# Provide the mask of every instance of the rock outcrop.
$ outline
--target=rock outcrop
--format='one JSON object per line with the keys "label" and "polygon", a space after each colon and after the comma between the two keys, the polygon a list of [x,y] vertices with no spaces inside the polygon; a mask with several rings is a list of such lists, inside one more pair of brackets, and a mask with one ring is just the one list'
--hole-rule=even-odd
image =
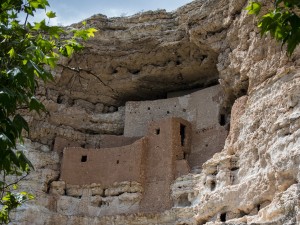
{"label": "rock outcrop", "polygon": [[[300,224],[300,169],[300,71],[299,48],[291,58],[287,58],[280,46],[268,37],[262,37],[255,26],[255,18],[249,15],[243,10],[248,0],[196,0],[172,13],[163,11],[147,12],[124,18],[108,18],[102,15],[96,15],[86,20],[89,25],[100,30],[93,39],[88,42],[85,51],[64,62],[55,72],[55,82],[41,88],[38,93],[49,112],[41,117],[29,113],[27,117],[32,130],[23,148],[35,166],[35,171],[21,182],[21,187],[36,195],[36,200],[28,203],[15,213],[13,224],[90,224],[127,224],[195,225],[232,224]],[[103,191],[100,187],[67,188],[59,180],[59,174],[61,155],[57,152],[52,151],[55,137],[60,137],[84,147],[95,148],[101,146],[101,140],[110,134],[119,135],[123,133],[124,125],[124,106],[126,101],[165,98],[168,92],[208,87],[219,82],[225,93],[222,109],[225,123],[230,122],[230,131],[223,150],[204,163],[202,169],[178,178],[171,186],[172,197],[175,204],[173,208],[162,213],[148,214],[139,213],[135,214],[97,217],[97,208],[100,204],[103,193],[95,196],[95,206],[87,206],[85,196],[94,188],[96,193]],[[115,184],[119,194],[109,194],[114,204],[126,201],[133,202],[140,197],[140,190],[130,194],[127,184]],[[70,191],[73,197],[61,197],[64,191]]]}

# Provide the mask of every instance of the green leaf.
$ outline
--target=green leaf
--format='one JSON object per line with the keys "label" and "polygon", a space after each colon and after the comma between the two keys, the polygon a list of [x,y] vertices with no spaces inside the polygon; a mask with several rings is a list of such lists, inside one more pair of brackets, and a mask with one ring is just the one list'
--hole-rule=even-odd
{"label": "green leaf", "polygon": [[67,45],[65,46],[66,48],[68,58],[69,57],[74,53],[74,50],[72,46]]}
{"label": "green leaf", "polygon": [[29,200],[33,200],[35,198],[34,195],[29,193],[30,194],[27,194],[28,201]]}
{"label": "green leaf", "polygon": [[25,129],[28,133],[29,131],[29,127],[27,121],[19,114],[15,115],[15,116],[13,120],[13,122],[18,130],[21,135],[22,130]]}
{"label": "green leaf", "polygon": [[7,147],[7,145],[13,147],[14,145],[14,143],[7,137],[8,136],[4,134],[0,134],[0,146],[3,148],[5,148],[3,144],[5,143],[6,145]]}
{"label": "green leaf", "polygon": [[56,13],[52,11],[50,11],[46,13],[47,17],[50,18],[55,18],[56,17]]}
{"label": "green leaf", "polygon": [[89,29],[77,30],[74,32],[74,37],[77,38],[83,38],[81,39],[86,40],[91,37],[94,37],[94,33],[98,31],[97,29],[93,28],[87,28]]}
{"label": "green leaf", "polygon": [[9,157],[10,162],[12,162],[15,166],[20,167],[20,163],[18,158],[15,152],[11,149],[9,149],[8,151],[7,149],[8,155],[8,159]]}
{"label": "green leaf", "polygon": [[45,81],[50,80],[52,80],[52,76],[51,73],[50,73],[43,68],[41,67],[31,60],[28,62],[30,62],[34,69],[34,73],[37,74],[35,75]]}
{"label": "green leaf", "polygon": [[33,28],[34,29],[38,31],[41,30],[46,30],[46,26],[47,28],[45,20],[40,21],[42,22],[37,22],[33,23],[35,24]]}
{"label": "green leaf", "polygon": [[1,91],[0,92],[0,105],[3,107],[8,106],[6,105],[10,103],[11,95],[7,92],[3,90]]}
{"label": "green leaf", "polygon": [[52,42],[48,40],[42,39],[44,38],[39,38],[37,42],[38,47],[40,47],[43,51],[47,52],[52,50],[54,46]]}
{"label": "green leaf", "polygon": [[32,16],[34,16],[35,9],[33,7],[25,6],[25,11],[24,9],[25,13],[26,13]]}
{"label": "green leaf", "polygon": [[248,5],[245,9],[249,12],[247,13],[251,15],[253,14],[258,15],[261,9],[261,3],[257,2],[252,2],[254,1],[250,2],[249,3]]}
{"label": "green leaf", "polygon": [[282,27],[278,26],[277,25],[275,32],[275,39],[280,40],[282,40],[284,37],[284,31]]}
{"label": "green leaf", "polygon": [[23,171],[28,173],[31,169],[35,169],[34,168],[32,164],[24,154],[22,151],[18,151],[17,154],[19,161],[20,167],[22,170]]}
{"label": "green leaf", "polygon": [[10,58],[14,58],[16,54],[14,48],[13,49],[12,47],[8,53],[10,57]]}
{"label": "green leaf", "polygon": [[36,9],[46,9],[46,6],[49,6],[49,4],[47,0],[30,0],[28,1],[30,5],[30,6]]}
{"label": "green leaf", "polygon": [[90,37],[94,37],[94,35],[97,31],[98,33],[98,30],[94,28],[91,28],[87,29],[89,39]]}
{"label": "green leaf", "polygon": [[45,59],[45,63],[51,67],[52,69],[56,67],[58,58],[49,56],[46,56]]}
{"label": "green leaf", "polygon": [[47,30],[49,34],[57,39],[60,39],[61,35],[66,32],[60,27],[58,26],[51,26],[50,28],[49,26]]}
{"label": "green leaf", "polygon": [[295,31],[294,31],[287,41],[287,52],[289,56],[291,56],[298,44],[299,46],[300,42],[300,31],[299,29]]}
{"label": "green leaf", "polygon": [[34,110],[35,111],[39,113],[40,113],[40,110],[44,111],[46,110],[44,105],[38,100],[37,101],[36,97],[31,97],[30,104],[29,102],[29,107],[30,111]]}

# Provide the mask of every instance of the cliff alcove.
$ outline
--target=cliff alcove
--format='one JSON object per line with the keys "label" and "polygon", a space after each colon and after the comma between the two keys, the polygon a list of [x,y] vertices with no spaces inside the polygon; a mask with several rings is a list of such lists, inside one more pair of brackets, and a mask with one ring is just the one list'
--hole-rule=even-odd
{"label": "cliff alcove", "polygon": [[[36,195],[36,201],[30,202],[17,213],[12,224],[127,224],[169,224],[207,225],[220,224],[300,224],[299,201],[300,129],[299,48],[289,60],[279,46],[269,38],[262,38],[255,26],[255,20],[243,10],[248,1],[220,0],[197,0],[170,13],[163,11],[147,12],[124,18],[108,18],[102,15],[96,15],[86,20],[87,24],[100,30],[88,43],[85,50],[68,61],[61,62],[62,66],[55,71],[55,82],[39,89],[39,94],[50,113],[41,117],[31,114],[27,115],[32,131],[24,146],[36,169],[27,179],[21,182],[22,187]],[[213,88],[218,82],[224,98],[218,104],[218,114],[207,112],[207,119],[213,114],[222,130],[230,119],[230,129],[224,145],[205,160],[199,170],[179,176],[170,186],[171,208],[162,212],[146,214],[121,214],[130,206],[135,207],[140,200],[144,188],[137,181],[119,182],[110,187],[93,184],[84,186],[66,185],[60,178],[61,151],[65,146],[83,149],[106,148],[112,143],[117,147],[131,144],[146,131],[142,128],[126,130],[126,113],[132,112],[128,125],[147,122],[133,115],[142,107],[146,117],[152,119],[150,113],[161,112],[152,107],[159,105],[163,113],[172,115],[171,109],[164,108],[168,93],[176,91]],[[193,107],[204,108],[208,105],[196,105],[201,101],[195,101],[186,112],[193,112]],[[125,134],[132,139],[115,139],[111,136]],[[211,137],[217,133],[212,131],[206,138],[212,143],[216,143]],[[176,97],[176,101],[185,103],[186,97]],[[133,104],[134,100],[150,102]],[[116,214],[108,214],[114,206]],[[198,119],[190,125],[196,126]]]}

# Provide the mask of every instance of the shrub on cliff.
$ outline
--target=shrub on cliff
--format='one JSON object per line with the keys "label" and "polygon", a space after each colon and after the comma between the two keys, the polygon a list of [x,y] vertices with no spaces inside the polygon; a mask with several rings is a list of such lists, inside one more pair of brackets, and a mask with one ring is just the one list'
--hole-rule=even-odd
{"label": "shrub on cliff", "polygon": [[[35,96],[35,91],[38,84],[37,79],[47,82],[53,79],[51,72],[47,68],[54,68],[58,60],[61,56],[65,56],[70,57],[74,51],[78,51],[84,47],[78,41],[79,38],[85,40],[93,36],[96,31],[94,28],[67,31],[58,26],[49,26],[49,21],[43,20],[39,22],[29,23],[28,18],[35,15],[38,10],[44,10],[49,20],[57,15],[51,11],[46,11],[49,4],[47,0],[2,0],[0,4],[0,224],[6,223],[10,222],[9,213],[26,201],[34,197],[26,192],[17,192],[17,184],[19,180],[24,178],[33,168],[33,166],[22,151],[17,151],[16,146],[19,141],[23,141],[24,131],[29,132],[29,127],[22,115],[18,113],[18,109],[26,109],[38,112],[45,111],[45,107]],[[16,176],[16,180],[8,182],[7,176],[11,178]],[[19,18],[24,18],[23,21]]]}
{"label": "shrub on cliff", "polygon": [[249,14],[254,14],[259,17],[258,27],[260,28],[262,36],[263,35],[269,34],[283,45],[287,45],[287,53],[290,57],[294,51],[296,47],[300,42],[300,0],[275,0],[272,9],[267,13],[263,15],[260,15],[262,3],[255,1],[250,2],[246,9]]}

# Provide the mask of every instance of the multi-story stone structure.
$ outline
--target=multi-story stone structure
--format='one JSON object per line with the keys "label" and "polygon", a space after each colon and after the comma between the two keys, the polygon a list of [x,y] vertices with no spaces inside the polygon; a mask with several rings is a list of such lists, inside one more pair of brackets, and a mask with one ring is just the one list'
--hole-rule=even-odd
{"label": "multi-story stone structure", "polygon": [[[140,183],[143,188],[143,196],[138,211],[144,211],[148,212],[155,211],[162,211],[172,207],[172,202],[170,196],[170,186],[174,179],[181,175],[189,173],[189,167],[185,156],[190,153],[191,137],[191,127],[189,122],[179,118],[168,118],[161,121],[151,123],[146,136],[130,145],[115,148],[93,149],[86,149],[78,147],[65,148],[62,164],[61,173],[61,179],[68,184],[75,185],[89,185],[95,183],[101,184],[103,188],[110,188],[113,184],[127,181]],[[129,213],[137,209],[129,209]]]}
{"label": "multi-story stone structure", "polygon": [[[103,209],[101,215],[141,212],[156,212],[170,209],[174,204],[170,195],[170,187],[173,181],[178,177],[189,173],[191,168],[197,168],[216,152],[221,150],[224,144],[227,133],[222,123],[222,116],[219,109],[219,101],[221,97],[221,91],[218,85],[186,95],[154,101],[134,102],[127,102],[125,112],[125,123],[124,136],[107,136],[106,139],[109,143],[98,149],[92,148],[85,148],[75,143],[69,143],[57,137],[54,148],[59,152],[64,146],[60,180],[65,182],[66,187],[91,187],[99,184],[103,190],[101,197],[103,201],[107,201],[111,188],[126,182],[139,185],[139,191],[128,190],[129,193],[136,193],[131,207],[121,207],[122,203],[111,200],[109,204],[100,204]],[[123,194],[118,192],[112,196]],[[67,195],[72,192],[67,190]]]}
{"label": "multi-story stone structure", "polygon": [[[223,115],[220,109],[220,104],[222,96],[222,91],[219,85],[210,87],[182,96],[170,98],[151,101],[141,101],[127,102],[125,110],[125,122],[124,137],[139,137],[145,135],[147,129],[147,125],[152,121],[156,121],[163,118],[170,117],[180,117],[190,122],[192,126],[191,141],[191,153],[187,158],[192,168],[201,167],[203,163],[213,156],[213,154],[222,150],[228,132],[225,128],[225,115]],[[177,96],[183,93],[180,92],[178,93],[172,93],[168,96]]]}

